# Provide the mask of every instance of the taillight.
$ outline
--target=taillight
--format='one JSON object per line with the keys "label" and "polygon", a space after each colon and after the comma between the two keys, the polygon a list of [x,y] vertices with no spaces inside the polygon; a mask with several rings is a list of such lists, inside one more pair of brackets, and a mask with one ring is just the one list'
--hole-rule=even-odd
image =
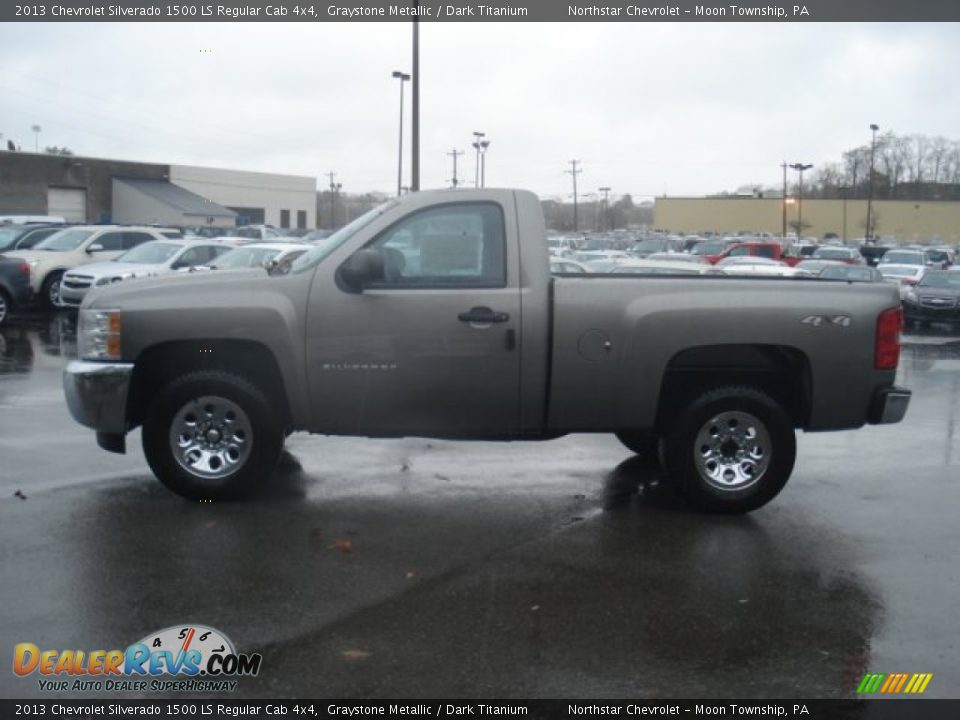
{"label": "taillight", "polygon": [[900,349],[900,336],[903,325],[903,315],[901,307],[886,309],[879,315],[876,326],[875,345],[875,355],[874,364],[876,370],[896,370],[899,361]]}
{"label": "taillight", "polygon": [[17,265],[17,269],[23,274],[29,277],[30,273],[30,266],[27,262],[23,262]]}

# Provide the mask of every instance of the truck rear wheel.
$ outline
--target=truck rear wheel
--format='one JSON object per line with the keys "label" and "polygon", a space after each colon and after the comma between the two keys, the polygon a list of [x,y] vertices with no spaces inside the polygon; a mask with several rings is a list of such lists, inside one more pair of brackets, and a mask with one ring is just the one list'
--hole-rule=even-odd
{"label": "truck rear wheel", "polygon": [[765,505],[781,491],[792,472],[796,451],[795,434],[788,415],[778,403],[765,393],[751,387],[723,387],[703,394],[675,415],[663,439],[663,457],[666,471],[682,495],[700,509],[708,512],[733,514],[749,512]]}
{"label": "truck rear wheel", "polygon": [[171,490],[187,498],[199,500],[213,499],[218,500],[237,499],[247,494],[266,479],[275,469],[283,444],[283,427],[273,407],[259,388],[241,376],[225,371],[207,370],[189,373],[172,381],[161,390],[146,413],[142,434],[143,449],[149,465],[159,480]]}

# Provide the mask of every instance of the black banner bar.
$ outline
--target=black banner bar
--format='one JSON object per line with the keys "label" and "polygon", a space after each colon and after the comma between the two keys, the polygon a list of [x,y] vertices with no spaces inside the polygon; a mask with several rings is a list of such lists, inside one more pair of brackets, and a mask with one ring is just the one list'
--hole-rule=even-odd
{"label": "black banner bar", "polygon": [[880,720],[936,720],[960,717],[960,700],[889,699],[851,700],[487,700],[248,700],[216,699],[150,700],[99,699],[82,700],[0,700],[0,718],[112,718],[116,717],[203,718],[214,720],[233,718],[310,718],[348,720],[371,718],[511,718],[686,718],[690,717],[767,718],[803,718],[811,720],[843,720],[847,718],[865,718]]}
{"label": "black banner bar", "polygon": [[427,22],[658,22],[931,22],[960,21],[960,2],[949,0],[783,0],[637,0],[633,2],[585,2],[581,0],[486,0],[479,2],[460,0],[413,0],[409,2],[391,2],[387,0],[326,0],[319,2],[292,0],[274,0],[268,3],[261,0],[219,0],[215,2],[131,0],[35,0],[35,2],[0,3],[0,21],[15,22],[404,22],[416,19]]}

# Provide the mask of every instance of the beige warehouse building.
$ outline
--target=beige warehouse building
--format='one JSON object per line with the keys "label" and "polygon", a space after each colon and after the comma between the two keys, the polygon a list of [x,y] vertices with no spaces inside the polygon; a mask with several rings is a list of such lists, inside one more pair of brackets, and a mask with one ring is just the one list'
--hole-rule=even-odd
{"label": "beige warehouse building", "polygon": [[[691,198],[657,197],[654,209],[654,227],[672,232],[695,233],[705,231],[732,233],[743,231],[781,234],[783,199],[744,197]],[[951,244],[960,243],[960,202],[938,201],[875,200],[872,205],[875,234],[881,237],[894,236],[903,242],[920,242],[932,237]],[[864,237],[865,231],[867,200],[832,200],[804,199],[802,205],[803,235],[821,237],[830,232],[849,239]],[[788,231],[794,230],[798,215],[798,205],[794,197],[786,200]]]}

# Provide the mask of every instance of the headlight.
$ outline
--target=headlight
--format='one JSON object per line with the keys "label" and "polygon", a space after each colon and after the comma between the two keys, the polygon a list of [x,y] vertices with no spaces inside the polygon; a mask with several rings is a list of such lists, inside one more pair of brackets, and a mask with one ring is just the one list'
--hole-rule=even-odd
{"label": "headlight", "polygon": [[95,286],[98,287],[106,285],[110,283],[110,278],[106,277],[104,277],[97,280]]}
{"label": "headlight", "polygon": [[82,359],[99,360],[121,360],[121,314],[119,310],[83,309],[79,313],[78,340],[79,354]]}

